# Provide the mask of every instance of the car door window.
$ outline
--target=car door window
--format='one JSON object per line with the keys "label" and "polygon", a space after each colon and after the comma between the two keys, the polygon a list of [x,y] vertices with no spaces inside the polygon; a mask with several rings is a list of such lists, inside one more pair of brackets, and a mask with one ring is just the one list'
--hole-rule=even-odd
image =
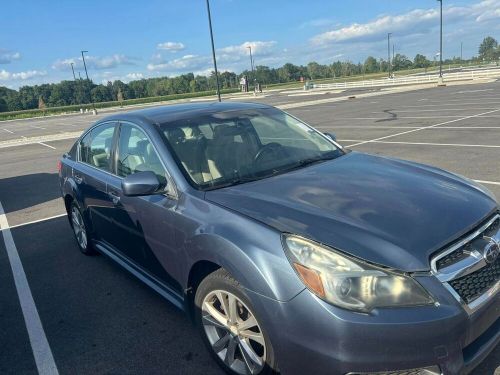
{"label": "car door window", "polygon": [[125,177],[131,174],[143,171],[151,171],[155,173],[160,181],[163,185],[167,182],[165,170],[154,148],[149,139],[144,132],[135,126],[128,124],[121,124],[118,148],[117,175]]}
{"label": "car door window", "polygon": [[80,146],[80,160],[97,168],[110,172],[112,172],[112,156],[111,158],[114,133],[116,125],[112,123],[107,124],[99,125],[90,131],[82,140]]}

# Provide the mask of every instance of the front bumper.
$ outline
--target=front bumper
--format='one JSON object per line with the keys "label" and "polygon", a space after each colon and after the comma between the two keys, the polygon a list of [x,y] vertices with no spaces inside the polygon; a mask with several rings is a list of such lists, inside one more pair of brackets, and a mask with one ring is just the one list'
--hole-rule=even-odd
{"label": "front bumper", "polygon": [[404,370],[439,365],[444,375],[467,373],[480,363],[496,346],[500,340],[500,300],[497,294],[472,315],[468,314],[460,304],[442,285],[435,277],[424,276],[417,279],[438,300],[440,305],[374,310],[370,315],[343,310],[324,302],[305,289],[289,302],[278,302],[249,292],[250,297],[271,340],[276,353],[280,369],[283,374],[339,374]]}

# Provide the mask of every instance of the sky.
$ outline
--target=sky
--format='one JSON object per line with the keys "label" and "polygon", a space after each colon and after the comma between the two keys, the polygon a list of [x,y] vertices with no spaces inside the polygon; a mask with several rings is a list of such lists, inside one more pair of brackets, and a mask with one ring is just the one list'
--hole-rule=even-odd
{"label": "sky", "polygon": [[[212,69],[211,49],[205,0],[100,0],[19,0],[13,1],[3,0],[0,6],[0,85],[16,89],[24,85],[58,82],[73,79],[70,62],[74,62],[76,76],[85,74],[80,54],[80,50],[87,50],[86,59],[89,76],[96,84],[119,79],[125,82],[143,78],[177,75],[190,72],[207,75]],[[371,55],[377,58],[387,58],[387,33],[391,31],[396,53],[404,54],[412,59],[419,52],[432,60],[439,50],[439,2],[435,0],[371,0],[345,1],[321,0],[211,0],[212,21],[219,70],[239,72],[250,68],[249,49],[251,45],[256,65],[280,66],[287,62],[303,64],[313,61],[324,64],[338,60],[358,62]],[[478,47],[485,36],[500,37],[500,0],[453,1],[443,0],[444,34],[443,58],[460,56],[460,46],[463,41],[463,57],[467,58],[477,54]]]}

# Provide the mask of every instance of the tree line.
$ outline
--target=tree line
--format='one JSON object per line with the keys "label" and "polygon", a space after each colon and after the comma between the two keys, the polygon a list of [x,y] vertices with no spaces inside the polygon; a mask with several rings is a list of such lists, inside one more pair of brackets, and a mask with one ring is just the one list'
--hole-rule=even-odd
{"label": "tree line", "polygon": [[[175,94],[202,92],[216,89],[216,82],[214,73],[207,77],[189,73],[174,77],[164,77],[136,80],[126,83],[119,80],[105,84],[98,84],[86,79],[79,79],[71,81],[63,81],[59,83],[24,86],[17,91],[0,86],[0,112],[64,106],[143,98]],[[255,71],[246,70],[238,75],[233,72],[224,72],[219,75],[220,88],[235,88],[239,86],[239,81],[242,76],[247,76],[251,82],[256,81],[264,85],[320,79],[337,78],[388,71],[389,67],[388,61],[370,56],[362,63],[355,63],[348,61],[337,61],[330,64],[320,64],[316,62],[311,62],[306,65],[295,65],[291,63],[287,63],[277,69],[260,65],[255,67]],[[413,59],[398,53],[391,60],[391,70],[395,72],[415,68],[427,69],[437,63],[418,53]],[[468,61],[474,62],[487,61],[497,61],[500,57],[500,48],[497,41],[491,37],[486,37],[479,47],[479,55]],[[445,64],[456,64],[465,62],[459,58],[455,57],[444,61]]]}

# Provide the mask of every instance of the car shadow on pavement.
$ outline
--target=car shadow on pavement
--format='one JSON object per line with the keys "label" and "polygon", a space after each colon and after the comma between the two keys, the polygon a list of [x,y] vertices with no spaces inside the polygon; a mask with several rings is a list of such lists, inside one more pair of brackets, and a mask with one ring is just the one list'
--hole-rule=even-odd
{"label": "car shadow on pavement", "polygon": [[61,197],[59,185],[59,178],[58,173],[38,173],[0,179],[0,201],[4,208],[5,213],[15,212],[27,208]]}

